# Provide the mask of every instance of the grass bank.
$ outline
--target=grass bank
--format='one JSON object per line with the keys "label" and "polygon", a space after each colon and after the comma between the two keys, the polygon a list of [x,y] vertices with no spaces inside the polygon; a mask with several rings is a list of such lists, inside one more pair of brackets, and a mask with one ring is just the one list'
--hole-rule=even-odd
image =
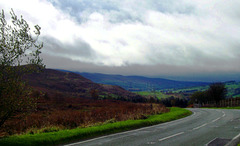
{"label": "grass bank", "polygon": [[179,108],[173,107],[175,108],[171,108],[170,112],[158,115],[154,115],[150,116],[146,119],[142,120],[130,120],[113,123],[103,124],[103,125],[85,128],[78,128],[70,130],[62,130],[57,132],[53,132],[36,134],[32,135],[33,134],[19,135],[11,136],[9,137],[0,139],[0,145],[55,145],[59,144],[68,143],[72,141],[81,140],[95,137],[103,135],[115,133],[134,129],[142,127],[149,126],[174,120],[185,117],[189,115],[191,115],[191,111],[185,109]]}

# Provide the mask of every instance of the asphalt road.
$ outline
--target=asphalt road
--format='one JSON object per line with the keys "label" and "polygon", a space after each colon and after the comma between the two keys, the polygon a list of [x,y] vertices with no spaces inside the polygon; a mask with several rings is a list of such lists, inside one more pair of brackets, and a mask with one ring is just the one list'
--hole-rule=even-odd
{"label": "asphalt road", "polygon": [[231,139],[240,133],[240,110],[233,110],[211,109],[189,109],[194,113],[190,116],[179,120],[153,126],[125,132],[110,135],[88,140],[75,143],[68,145],[75,145],[94,146],[98,145],[111,146],[131,146],[144,145],[179,146],[200,146],[205,145],[217,138],[222,138]]}

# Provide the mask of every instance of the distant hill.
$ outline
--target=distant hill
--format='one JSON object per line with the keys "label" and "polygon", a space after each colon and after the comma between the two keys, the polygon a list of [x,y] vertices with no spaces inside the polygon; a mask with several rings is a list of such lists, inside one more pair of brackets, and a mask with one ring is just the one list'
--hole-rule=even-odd
{"label": "distant hill", "polygon": [[[224,83],[227,90],[227,98],[236,97],[240,97],[240,82],[238,81],[228,81],[224,82],[221,83]],[[194,87],[188,87],[179,89],[171,90],[173,93],[183,93],[187,94],[186,93],[191,95],[192,94],[197,91],[205,91],[209,89],[209,86],[198,86]]]}
{"label": "distant hill", "polygon": [[207,85],[210,83],[204,82],[195,82],[181,81],[177,81],[159,78],[151,78],[140,76],[129,76],[115,75],[111,75],[96,73],[84,73],[74,72],[78,74],[79,74],[88,79],[94,82],[104,84],[121,86],[123,88],[130,91],[139,91],[158,90],[176,88],[184,88],[188,87],[201,86]]}
{"label": "distant hill", "polygon": [[43,71],[39,73],[34,73],[25,75],[24,78],[28,83],[31,86],[39,91],[41,91],[48,94],[49,96],[54,97],[78,97],[90,99],[93,98],[97,98],[104,99],[102,98],[113,99],[119,99],[131,101],[137,101],[141,100],[142,96],[136,94],[128,91],[122,88],[122,87],[111,85],[107,85],[95,83],[92,81],[78,74],[70,72],[65,72],[57,70],[49,69],[43,69]]}

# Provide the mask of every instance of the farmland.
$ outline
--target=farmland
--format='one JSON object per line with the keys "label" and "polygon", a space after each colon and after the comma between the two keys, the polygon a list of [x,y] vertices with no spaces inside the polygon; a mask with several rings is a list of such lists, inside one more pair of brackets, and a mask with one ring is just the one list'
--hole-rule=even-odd
{"label": "farmland", "polygon": [[[227,97],[240,97],[240,82],[231,81],[229,82],[225,82],[225,86],[227,90]],[[207,85],[205,86],[200,86],[187,88],[177,89],[171,89],[167,90],[170,91],[174,93],[192,93],[198,91],[203,91],[207,90],[209,86]]]}
{"label": "farmland", "polygon": [[159,91],[141,91],[137,92],[133,92],[135,93],[143,96],[150,97],[157,97],[155,98],[160,99],[170,97],[170,95],[167,95]]}

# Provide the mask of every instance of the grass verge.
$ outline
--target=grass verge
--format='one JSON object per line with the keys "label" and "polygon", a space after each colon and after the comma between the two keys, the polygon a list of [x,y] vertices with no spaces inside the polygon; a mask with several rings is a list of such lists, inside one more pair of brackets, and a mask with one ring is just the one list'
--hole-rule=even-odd
{"label": "grass verge", "polygon": [[78,128],[70,130],[63,130],[56,132],[43,133],[31,135],[32,134],[21,135],[17,135],[4,138],[0,139],[0,145],[56,145],[66,143],[73,141],[87,139],[99,136],[130,130],[142,127],[149,126],[174,120],[185,117],[192,114],[192,112],[188,110],[174,107],[170,109],[170,112],[158,115],[149,116],[149,118],[142,120],[130,120],[113,123],[103,124],[103,125],[85,128]]}

